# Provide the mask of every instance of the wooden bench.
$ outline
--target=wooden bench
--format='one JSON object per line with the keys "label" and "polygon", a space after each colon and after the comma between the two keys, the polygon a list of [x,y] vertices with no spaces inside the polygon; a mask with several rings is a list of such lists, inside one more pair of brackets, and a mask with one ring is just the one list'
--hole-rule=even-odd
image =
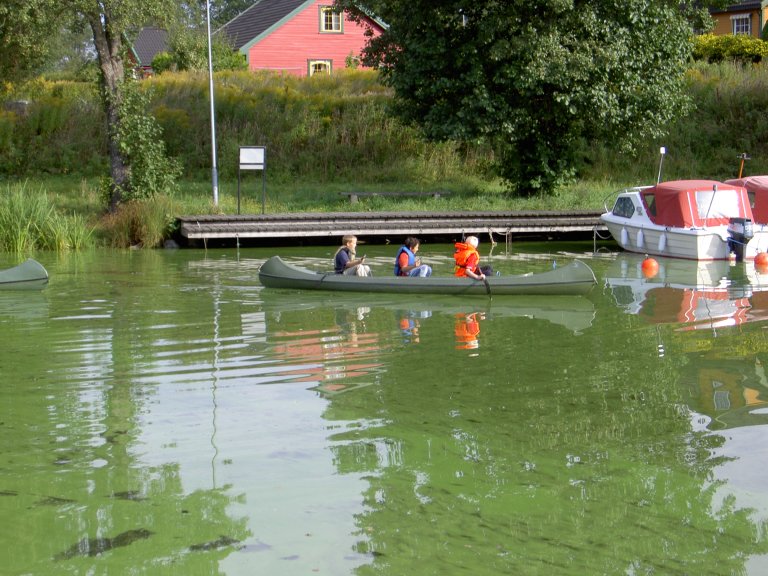
{"label": "wooden bench", "polygon": [[360,198],[367,197],[381,196],[384,197],[431,197],[437,199],[442,196],[446,196],[451,193],[448,191],[430,191],[426,192],[420,191],[393,191],[391,192],[385,191],[383,192],[340,192],[340,195],[349,197],[350,203],[357,203]]}

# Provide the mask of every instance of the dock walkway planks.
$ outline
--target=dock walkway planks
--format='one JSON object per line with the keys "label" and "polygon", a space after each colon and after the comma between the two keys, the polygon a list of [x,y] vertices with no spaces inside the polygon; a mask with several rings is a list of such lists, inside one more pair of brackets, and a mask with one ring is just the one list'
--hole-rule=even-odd
{"label": "dock walkway planks", "polygon": [[422,236],[451,234],[492,233],[507,237],[546,234],[556,235],[592,232],[596,230],[603,232],[607,229],[599,220],[600,212],[590,211],[535,211],[529,212],[360,212],[294,213],[259,215],[211,215],[183,216],[179,218],[181,236],[189,240],[205,239],[263,239],[315,237],[338,237],[345,234],[353,234],[359,236],[394,236],[413,235]]}

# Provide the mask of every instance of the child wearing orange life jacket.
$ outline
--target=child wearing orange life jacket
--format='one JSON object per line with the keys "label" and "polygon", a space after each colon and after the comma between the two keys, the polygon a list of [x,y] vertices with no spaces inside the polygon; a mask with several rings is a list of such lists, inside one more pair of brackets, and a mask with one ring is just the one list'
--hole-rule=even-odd
{"label": "child wearing orange life jacket", "polygon": [[479,267],[479,261],[480,257],[477,248],[479,241],[476,236],[468,236],[464,242],[459,242],[455,243],[456,250],[454,254],[455,264],[456,262],[455,276],[460,277],[468,277],[477,280],[485,280],[487,275],[492,275],[492,270],[490,266]]}

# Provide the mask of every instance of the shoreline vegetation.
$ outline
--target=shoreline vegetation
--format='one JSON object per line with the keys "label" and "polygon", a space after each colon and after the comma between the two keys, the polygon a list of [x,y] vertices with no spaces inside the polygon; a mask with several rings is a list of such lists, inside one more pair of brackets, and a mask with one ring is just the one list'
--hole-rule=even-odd
{"label": "shoreline vegetation", "polygon": [[[331,77],[302,78],[246,72],[221,72],[216,75],[217,162],[219,170],[219,206],[213,206],[212,198],[209,108],[206,75],[168,72],[141,83],[151,96],[152,112],[162,128],[167,151],[184,169],[174,194],[125,203],[115,214],[106,214],[102,178],[108,172],[102,118],[94,87],[88,83],[39,79],[6,91],[5,104],[0,113],[0,250],[22,254],[36,250],[75,250],[90,246],[127,247],[157,247],[174,234],[176,218],[184,214],[237,213],[237,162],[239,146],[267,146],[266,213],[343,211],[434,210],[450,211],[603,209],[618,188],[656,182],[660,146],[666,146],[663,179],[699,178],[724,179],[738,176],[740,154],[750,155],[744,174],[768,174],[768,68],[765,64],[695,63],[687,73],[687,88],[693,105],[690,113],[677,121],[663,141],[642,143],[633,157],[599,142],[583,142],[575,179],[552,194],[526,198],[508,196],[503,182],[492,175],[493,152],[484,144],[431,143],[423,141],[416,130],[389,117],[386,110],[392,96],[371,71],[345,70]],[[241,173],[241,214],[261,214],[262,172]],[[373,197],[353,206],[339,193],[354,191],[429,191],[446,190],[452,194],[435,199]]]}

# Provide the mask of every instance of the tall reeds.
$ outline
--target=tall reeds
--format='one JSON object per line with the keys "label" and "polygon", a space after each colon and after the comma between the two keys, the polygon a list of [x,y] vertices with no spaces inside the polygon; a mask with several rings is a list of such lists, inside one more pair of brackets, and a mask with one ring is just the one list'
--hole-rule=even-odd
{"label": "tall reeds", "polygon": [[44,189],[31,190],[25,182],[19,184],[7,185],[0,193],[0,250],[21,254],[29,253],[38,250],[52,250],[59,251],[78,250],[91,245],[93,229],[82,215],[63,215],[56,210]]}

